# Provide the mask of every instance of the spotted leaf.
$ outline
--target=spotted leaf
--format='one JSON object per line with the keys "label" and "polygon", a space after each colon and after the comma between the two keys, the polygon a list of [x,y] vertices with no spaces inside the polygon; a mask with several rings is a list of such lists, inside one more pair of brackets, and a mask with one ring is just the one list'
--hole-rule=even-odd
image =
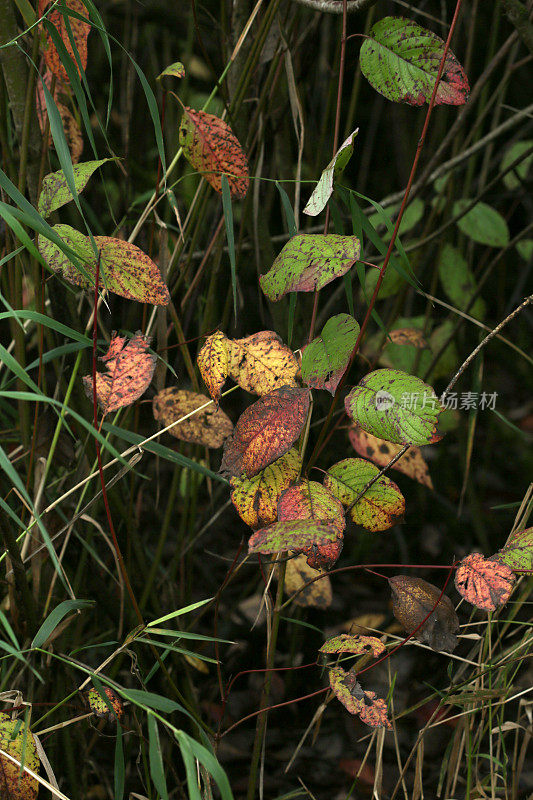
{"label": "spotted leaf", "polygon": [[[70,26],[76,50],[84,71],[87,65],[87,40],[92,26],[74,16],[69,15],[67,10],[64,14],[57,8],[47,14],[47,19],[57,30],[67,51],[72,59],[76,68],[80,73],[75,51],[72,46],[67,26],[67,19]],[[42,22],[42,26],[46,33],[46,43],[44,51],[45,63],[58,80],[68,85],[69,81],[68,75],[46,26]],[[64,0],[62,5],[88,20],[89,16],[86,8],[81,0]],[[38,7],[39,17],[43,16],[52,0],[39,0]]]}
{"label": "spotted leaf", "polygon": [[[322,571],[310,567],[304,554],[300,554],[287,561],[284,586],[285,593],[289,596],[295,595],[292,601],[296,606],[323,609],[328,608],[332,602],[332,588],[330,578],[325,574],[318,580],[314,580]],[[308,581],[314,581],[308,585],[304,586]]]}
{"label": "spotted leaf", "polygon": [[298,360],[290,348],[283,344],[279,336],[271,331],[262,331],[252,335],[238,340],[229,340],[229,373],[232,379],[240,386],[247,391],[262,395],[266,394],[282,386],[296,386],[295,377],[299,370]]}
{"label": "spotted leaf", "polygon": [[339,537],[339,529],[331,524],[315,522],[311,520],[296,520],[275,523],[254,533],[249,540],[249,553],[273,554],[285,551],[301,551],[314,545],[321,546],[334,541]]}
{"label": "spotted leaf", "polygon": [[418,628],[426,617],[430,615],[426,621],[414,634],[415,638],[427,644],[437,651],[453,652],[458,643],[457,636],[459,629],[459,621],[450,598],[445,595],[441,595],[441,589],[419,578],[403,575],[398,575],[389,579],[393,600],[393,614],[409,635]]}
{"label": "spotted leaf", "polygon": [[385,645],[378,638],[369,636],[341,634],[332,637],[325,642],[320,649],[320,652],[326,654],[338,654],[347,653],[355,655],[365,655],[371,653],[376,658],[385,651]]}
{"label": "spotted leaf", "polygon": [[316,569],[324,567],[331,568],[338,559],[342,550],[342,538],[345,525],[344,510],[341,502],[335,497],[322,485],[312,481],[305,480],[287,489],[281,496],[278,505],[278,521],[299,520],[313,520],[330,524],[338,528],[339,534],[338,539],[321,546],[314,544],[310,549],[302,551],[307,557],[309,565]]}
{"label": "spotted leaf", "polygon": [[506,544],[493,558],[505,564],[514,570],[528,571],[525,574],[533,574],[533,527],[516,531],[509,539]]}
{"label": "spotted leaf", "polygon": [[325,325],[320,335],[304,348],[302,356],[302,379],[310,388],[325,389],[334,395],[338,385],[347,367],[358,337],[360,329],[358,324],[354,318],[347,314],[339,314],[329,319]]}
{"label": "spotted leaf", "polygon": [[212,398],[218,403],[225,382],[229,374],[229,369],[231,346],[231,341],[220,331],[218,331],[208,337],[198,355],[197,361],[200,372]]}
{"label": "spotted leaf", "polygon": [[113,713],[96,688],[92,688],[86,692],[86,698],[90,708],[95,716],[106,719],[107,721],[112,722],[123,717],[124,711],[123,701],[119,695],[110,687],[103,687],[103,691],[115,713]]}
{"label": "spotted leaf", "polygon": [[[215,407],[213,401],[208,397],[190,391],[169,387],[158,393],[153,400],[153,408],[154,418],[166,427],[184,417],[190,415],[188,419],[173,426],[168,432],[180,440],[213,448],[220,448],[226,438],[232,433],[233,425],[231,421],[221,409]],[[198,411],[201,406],[207,406]]]}
{"label": "spotted leaf", "polygon": [[[366,432],[356,425],[348,430],[348,434],[350,442],[358,454],[372,461],[380,467],[386,466],[402,447],[401,445],[393,444]],[[416,447],[411,447],[402,458],[391,467],[399,471],[431,489],[433,489],[431,477],[426,463],[420,449]]]}
{"label": "spotted leaf", "polygon": [[266,526],[276,521],[278,502],[281,495],[298,477],[301,467],[301,459],[296,449],[292,449],[251,478],[245,478],[231,477],[230,482],[232,487],[231,498],[238,513],[245,523],[254,528]]}
{"label": "spotted leaf", "polygon": [[480,553],[473,553],[463,558],[456,572],[455,583],[458,592],[470,603],[480,609],[488,611],[493,611],[502,606],[507,602],[514,586],[516,579],[510,567],[491,558],[486,560]]}
{"label": "spotted leaf", "polygon": [[[43,181],[38,203],[38,211],[43,217],[47,217],[54,211],[71,201],[73,197],[68,186],[63,170],[46,175]],[[73,169],[75,186],[78,194],[82,192],[95,170],[111,159],[103,159],[74,164]]]}
{"label": "spotted leaf", "polygon": [[0,752],[0,797],[9,800],[36,800],[39,788],[39,782],[27,772],[21,770],[20,763],[38,774],[40,763],[33,736],[22,719],[12,719],[8,713],[0,713],[0,749],[17,761],[16,764]]}
{"label": "spotted leaf", "polygon": [[390,729],[391,724],[387,716],[387,709],[385,701],[376,697],[375,692],[363,690],[353,672],[347,672],[341,667],[337,666],[328,670],[330,686],[337,699],[346,707],[349,712],[360,717],[361,721],[372,727],[382,727]]}

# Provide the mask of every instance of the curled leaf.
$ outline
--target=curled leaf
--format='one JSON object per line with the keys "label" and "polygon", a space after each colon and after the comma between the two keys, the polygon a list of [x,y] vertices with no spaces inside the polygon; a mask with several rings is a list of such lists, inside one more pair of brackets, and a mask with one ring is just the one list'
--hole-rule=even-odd
{"label": "curled leaf", "polygon": [[264,395],[282,386],[296,386],[295,377],[299,370],[298,360],[290,348],[283,344],[281,338],[275,333],[271,331],[262,331],[252,335],[238,340],[229,340],[229,373],[232,379],[243,389],[260,395]]}
{"label": "curled leaf", "polygon": [[304,348],[302,356],[302,379],[311,388],[326,389],[334,395],[338,385],[347,367],[360,331],[359,325],[354,318],[347,314],[339,314],[329,319],[325,325],[320,335],[311,342]]}
{"label": "curled leaf", "polygon": [[333,191],[334,180],[341,175],[349,161],[353,153],[354,145],[354,140],[359,130],[358,128],[348,136],[332,159],[323,171],[317,184],[302,213],[312,216],[317,216],[325,207]]}
{"label": "curled leaf", "polygon": [[524,574],[533,574],[533,527],[516,531],[509,539],[506,544],[493,558],[499,561],[514,570],[526,571]]}
{"label": "curled leaf", "polygon": [[172,435],[181,440],[213,448],[221,447],[225,439],[232,433],[233,425],[231,421],[221,409],[215,408],[214,404],[208,397],[185,390],[170,387],[158,393],[153,400],[153,408],[154,418],[162,423],[165,427],[185,416],[190,414],[200,407],[209,404],[179,424],[175,425],[169,431]]}
{"label": "curled leaf", "polygon": [[[372,461],[380,467],[385,467],[400,450],[402,446],[388,442],[362,430],[363,429],[356,425],[348,430],[348,434],[350,442],[358,454]],[[426,462],[419,448],[413,446],[392,467],[433,490],[433,485]]]}
{"label": "curled leaf", "polygon": [[336,654],[349,653],[355,655],[365,655],[371,652],[376,658],[385,651],[385,645],[377,637],[357,635],[341,634],[332,637],[325,642],[320,649],[320,652],[326,654]]}
{"label": "curled leaf", "polygon": [[[74,16],[69,15],[67,10],[64,15],[57,7],[47,14],[48,21],[56,27],[66,49],[79,73],[80,69],[78,65],[76,55],[71,43],[66,21],[67,19],[70,26],[76,49],[83,71],[87,65],[87,40],[92,26]],[[50,35],[42,22],[42,26],[46,33],[46,45],[44,51],[45,63],[58,80],[68,85],[69,81],[68,75]],[[88,20],[89,16],[86,8],[81,0],[64,0],[63,5]],[[38,15],[42,17],[52,0],[39,0],[38,7]]]}
{"label": "curled leaf", "polygon": [[455,585],[458,592],[470,603],[480,609],[488,611],[493,611],[502,606],[507,602],[514,586],[516,579],[510,567],[491,558],[486,560],[480,553],[473,553],[462,559],[455,575]]}
{"label": "curled leaf", "polygon": [[301,467],[301,459],[296,449],[292,449],[251,478],[242,478],[233,477],[229,480],[232,487],[231,499],[237,511],[244,522],[253,528],[266,526],[276,521],[277,515],[278,502],[281,495],[298,477]]}
{"label": "curled leaf", "polygon": [[328,670],[330,686],[337,698],[347,709],[351,713],[360,717],[361,721],[372,727],[382,727],[390,729],[391,724],[387,716],[387,708],[384,700],[376,697],[375,692],[363,690],[352,671],[347,672],[341,667],[336,666]]}
{"label": "curled leaf", "polygon": [[124,711],[123,701],[119,695],[110,687],[103,687],[103,691],[107,697],[115,713],[114,715],[96,688],[92,688],[86,692],[86,698],[91,710],[97,717],[106,719],[107,721],[112,722],[123,717]]}
{"label": "curled leaf", "polygon": [[320,579],[314,581],[302,589],[305,584],[320,574],[319,570],[312,568],[307,562],[304,553],[288,560],[286,567],[284,587],[285,592],[289,597],[297,592],[293,600],[294,604],[301,607],[308,607],[320,609],[326,609],[331,605],[332,599],[331,579],[325,573]]}
{"label": "curled leaf", "polygon": [[459,629],[459,621],[450,598],[445,595],[441,595],[441,589],[419,578],[402,575],[398,575],[389,579],[393,600],[393,614],[404,628],[407,634],[411,634],[421,623],[430,614],[426,622],[416,631],[415,638],[438,651],[453,652],[458,643],[457,636]]}
{"label": "curled leaf", "polygon": [[289,450],[300,434],[306,421],[310,401],[308,389],[282,387],[262,397],[245,410],[235,425],[234,432],[225,442],[221,471],[235,477],[245,476],[249,478],[258,473]]}
{"label": "curled leaf", "polygon": [[[151,382],[155,366],[156,356],[147,352],[151,337],[145,337],[141,332],[137,332],[129,341],[113,332],[108,352],[99,359],[106,364],[107,373],[96,372],[96,397],[104,415],[110,412],[131,404],[142,396]],[[92,399],[93,395],[93,375],[83,377],[84,388],[88,397]]]}
{"label": "curled leaf", "polygon": [[314,545],[321,546],[334,541],[338,538],[339,532],[336,526],[324,523],[320,523],[309,520],[294,520],[275,523],[266,528],[260,529],[249,538],[249,553],[273,554],[285,551],[301,551]]}
{"label": "curled leaf", "polygon": [[160,74],[157,78],[157,80],[161,80],[164,77],[168,77],[170,76],[180,78],[184,78],[186,73],[184,65],[180,62],[174,62],[166,68]]}
{"label": "curled leaf", "polygon": [[207,338],[197,357],[197,361],[200,372],[212,398],[218,403],[224,384],[229,373],[229,367],[231,347],[231,342],[220,330],[207,337]]}
{"label": "curled leaf", "polygon": [[6,800],[35,800],[38,794],[39,782],[25,771],[21,771],[19,764],[23,764],[34,772],[38,774],[40,763],[34,738],[22,719],[12,719],[8,713],[0,713],[0,749],[19,762],[15,763],[0,753],[0,797]]}
{"label": "curled leaf", "polygon": [[342,536],[345,525],[344,510],[341,502],[319,483],[306,480],[289,488],[281,495],[278,506],[278,521],[297,520],[313,520],[334,525],[339,530],[339,539],[321,546],[315,544],[308,550],[303,553],[308,557],[308,564],[315,569],[324,567],[331,568],[338,559],[342,550]]}

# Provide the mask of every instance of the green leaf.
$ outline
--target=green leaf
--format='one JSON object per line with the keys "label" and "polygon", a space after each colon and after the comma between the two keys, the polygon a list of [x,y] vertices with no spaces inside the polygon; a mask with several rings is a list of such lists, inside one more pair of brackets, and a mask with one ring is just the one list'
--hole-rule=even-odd
{"label": "green leaf", "polygon": [[[403,280],[399,272],[392,268],[392,264],[390,262],[386,271],[377,296],[377,300],[382,300],[397,293],[403,284]],[[379,266],[376,268],[367,270],[364,289],[367,296],[371,298],[376,287],[380,272]]]}
{"label": "green leaf", "polygon": [[423,445],[439,441],[443,437],[437,429],[437,419],[443,409],[432,388],[418,378],[403,372],[391,369],[380,369],[368,374],[354,387],[345,400],[345,406],[348,416],[360,425],[363,430],[387,441],[398,444]]}
{"label": "green leaf", "polygon": [[533,256],[533,239],[524,239],[516,243],[516,248],[520,256],[527,262],[529,262]]}
{"label": "green leaf", "polygon": [[158,81],[164,77],[169,76],[180,78],[185,77],[186,72],[183,64],[179,61],[173,63],[163,70],[157,78]]}
{"label": "green leaf", "polygon": [[[435,84],[439,67],[444,51],[444,42],[432,32],[407,19],[387,16],[374,24],[360,51],[360,64],[362,72],[374,89],[391,101],[402,102],[419,107],[430,100]],[[468,98],[469,89],[468,80],[463,69],[452,52],[448,51],[435,99],[435,104],[463,105]]]}
{"label": "green leaf", "polygon": [[346,369],[359,334],[360,328],[356,320],[348,314],[339,314],[329,319],[319,336],[303,349],[301,370],[303,381],[312,388],[324,389],[329,390],[333,396]]}
{"label": "green leaf", "polygon": [[237,296],[235,245],[234,240],[233,215],[231,200],[231,192],[227,176],[224,173],[221,177],[221,188],[224,218],[230,261],[231,277],[235,324],[237,320]]}
{"label": "green leaf", "polygon": [[517,531],[511,536],[503,548],[493,558],[505,564],[514,570],[527,570],[529,574],[533,574],[533,527]]}
{"label": "green leaf", "polygon": [[[38,210],[44,218],[48,217],[52,212],[58,209],[74,199],[70,190],[63,169],[56,172],[48,174],[43,180],[42,187],[38,203]],[[73,165],[74,184],[78,193],[82,192],[95,170],[104,163],[113,159],[106,158],[104,159],[84,162]]]}
{"label": "green leaf", "polygon": [[31,648],[39,648],[43,646],[64,617],[72,611],[90,607],[95,605],[95,601],[89,600],[66,600],[61,603],[50,613],[37,632],[31,644]]}
{"label": "green leaf", "polygon": [[446,378],[450,376],[456,368],[458,361],[457,347],[453,338],[453,334],[455,325],[452,320],[446,320],[432,332],[429,341],[432,357],[439,353],[446,342],[448,343],[433,368],[431,372],[427,377],[433,382],[441,378]]}
{"label": "green leaf", "polygon": [[317,216],[325,207],[333,191],[334,181],[341,175],[353,154],[355,137],[358,133],[358,128],[349,135],[332,159],[323,171],[317,184],[302,213],[312,216]]}
{"label": "green leaf", "polygon": [[[421,198],[415,198],[405,209],[398,231],[398,235],[402,235],[408,232],[414,228],[422,218],[424,214],[425,204]],[[394,225],[390,215],[396,215],[400,208],[400,203],[388,208],[388,213],[390,225],[385,227],[388,229],[383,234],[384,241],[389,241],[391,237]],[[369,223],[375,228],[385,224],[380,213],[374,213],[368,219]]]}
{"label": "green leaf", "polygon": [[[494,247],[505,247],[509,241],[509,230],[506,222],[502,215],[490,206],[482,202],[478,202],[475,206],[457,221],[457,225],[462,232],[474,241],[483,244]],[[452,213],[454,217],[462,213],[464,209],[470,205],[471,200],[461,199],[453,204]]]}
{"label": "green leaf", "polygon": [[194,756],[206,769],[213,778],[219,788],[222,800],[233,800],[233,796],[227,776],[225,772],[216,758],[208,749],[193,739],[183,731],[180,730],[175,733],[181,747],[185,746],[191,751]]}
{"label": "green leaf", "polygon": [[[526,179],[533,162],[533,151],[530,155],[526,156],[514,169],[503,176],[503,184],[510,190],[518,188]],[[529,151],[532,151],[533,145],[533,140],[527,140],[515,143],[507,150],[501,162],[500,170],[503,172],[508,169],[513,162]]]}
{"label": "green leaf", "polygon": [[318,234],[300,234],[289,240],[277,257],[268,273],[260,277],[261,289],[270,300],[276,301],[289,292],[301,291],[310,292],[324,287],[336,278],[346,274],[359,258],[360,244],[356,237],[333,234],[324,235]]}
{"label": "green leaf", "polygon": [[148,715],[149,749],[149,753],[150,773],[155,787],[163,800],[168,800],[168,793],[163,762],[158,728],[156,720],[152,715]]}
{"label": "green leaf", "polygon": [[249,553],[271,554],[286,551],[306,549],[314,545],[321,546],[335,541],[340,537],[339,528],[335,525],[324,523],[320,523],[310,520],[297,520],[278,522],[259,530],[249,538]]}
{"label": "green leaf", "polygon": [[125,764],[122,740],[123,736],[121,724],[117,723],[115,748],[114,771],[114,800],[123,800],[125,781]]}
{"label": "green leaf", "polygon": [[[477,287],[475,278],[466,261],[460,252],[450,244],[445,244],[440,254],[438,267],[440,280],[444,291],[454,306],[464,311],[467,307]],[[482,320],[485,313],[486,306],[482,298],[477,298],[468,313],[476,319]]]}

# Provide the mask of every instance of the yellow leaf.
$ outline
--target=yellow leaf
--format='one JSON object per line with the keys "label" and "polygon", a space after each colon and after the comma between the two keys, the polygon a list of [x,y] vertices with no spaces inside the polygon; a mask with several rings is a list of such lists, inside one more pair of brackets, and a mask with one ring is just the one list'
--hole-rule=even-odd
{"label": "yellow leaf", "polygon": [[[296,596],[293,601],[297,606],[324,609],[330,607],[332,600],[332,590],[330,578],[325,573],[322,578],[313,582]],[[290,596],[295,593],[306,583],[320,574],[320,570],[314,569],[307,564],[306,555],[302,554],[289,560],[287,564],[285,578],[285,593]]]}
{"label": "yellow leaf", "polygon": [[222,388],[228,375],[230,342],[222,331],[218,331],[207,338],[197,357],[197,361],[200,372],[212,398],[218,403]]}
{"label": "yellow leaf", "polygon": [[209,402],[209,405],[194,414],[168,431],[180,440],[215,448],[221,447],[226,437],[232,433],[233,425],[231,421],[221,409],[217,409],[207,396],[184,390],[180,390],[170,387],[159,392],[153,399],[153,408],[154,418],[165,426],[169,425],[194,411]]}
{"label": "yellow leaf", "polygon": [[298,360],[290,348],[283,344],[279,336],[271,331],[261,331],[253,335],[240,339],[231,341],[230,348],[229,375],[244,389],[259,395],[263,395],[283,386],[296,386],[295,377],[299,369]]}
{"label": "yellow leaf", "polygon": [[231,499],[237,511],[244,522],[253,528],[257,528],[268,525],[276,521],[278,501],[281,495],[298,477],[301,466],[301,459],[296,449],[292,449],[250,479],[244,478],[232,477],[230,481],[232,488]]}

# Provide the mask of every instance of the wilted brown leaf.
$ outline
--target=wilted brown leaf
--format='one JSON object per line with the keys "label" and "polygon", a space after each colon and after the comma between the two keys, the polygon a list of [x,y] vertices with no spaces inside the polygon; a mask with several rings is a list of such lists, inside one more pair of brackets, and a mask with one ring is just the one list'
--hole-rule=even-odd
{"label": "wilted brown leaf", "polygon": [[[358,454],[371,460],[380,467],[386,466],[393,457],[402,449],[403,445],[393,444],[368,433],[356,425],[348,429],[350,442]],[[413,446],[391,467],[410,477],[433,490],[431,477],[426,463],[419,447]]]}
{"label": "wilted brown leaf", "polygon": [[411,634],[422,622],[426,616],[430,614],[427,620],[413,637],[427,644],[435,650],[449,652],[453,652],[458,643],[456,634],[459,630],[459,621],[450,598],[444,595],[439,599],[441,592],[439,588],[419,578],[402,575],[398,575],[388,579],[393,597],[393,611],[394,615],[404,628],[407,634]]}
{"label": "wilted brown leaf", "polygon": [[[60,83],[56,82],[53,97],[62,120],[64,133],[69,149],[72,163],[77,164],[81,157],[84,145],[82,133],[79,124],[65,103],[62,98],[68,101],[71,96],[71,92],[63,87]],[[48,119],[48,115],[42,83],[40,79],[36,83],[36,107],[40,130],[44,133]],[[52,74],[50,70],[46,70],[43,79],[48,89],[51,90],[52,82]],[[53,146],[53,139],[49,132],[49,146]]]}
{"label": "wilted brown leaf", "polygon": [[232,487],[231,499],[237,511],[244,522],[253,528],[265,526],[275,522],[277,518],[278,501],[281,495],[298,476],[301,468],[301,459],[296,449],[292,449],[250,479],[233,477],[229,479]]}
{"label": "wilted brown leaf", "polygon": [[296,386],[295,377],[299,369],[298,360],[290,348],[283,344],[281,338],[275,333],[271,331],[261,331],[253,335],[235,340],[229,340],[229,373],[232,378],[241,388],[259,395],[263,395],[283,386]]}
{"label": "wilted brown leaf", "polygon": [[153,400],[153,408],[154,418],[166,426],[191,413],[207,403],[210,404],[169,430],[172,435],[181,440],[213,448],[221,447],[224,441],[231,433],[233,429],[233,423],[221,409],[217,409],[209,397],[185,390],[169,387],[158,393]]}
{"label": "wilted brown leaf", "polygon": [[230,350],[231,344],[230,340],[221,331],[217,331],[207,338],[197,357],[198,366],[203,379],[213,400],[218,404],[223,386],[229,373]]}
{"label": "wilted brown leaf", "polygon": [[0,753],[0,797],[4,800],[36,800],[39,788],[38,781],[25,771],[21,772],[20,763],[22,763],[34,772],[38,774],[40,763],[33,736],[22,719],[12,719],[8,713],[0,713],[0,749],[17,760],[18,765]]}
{"label": "wilted brown leaf", "polygon": [[123,717],[124,709],[122,698],[110,687],[104,687],[103,690],[107,698],[115,713],[112,712],[96,688],[92,688],[86,692],[86,698],[91,710],[97,717],[106,719],[107,721],[112,722]]}
{"label": "wilted brown leaf", "polygon": [[493,559],[486,559],[479,553],[473,553],[462,559],[455,576],[455,585],[459,593],[470,603],[480,609],[488,611],[493,611],[502,606],[507,602],[514,586],[516,579],[510,567]]}
{"label": "wilted brown leaf", "polygon": [[330,686],[337,698],[347,709],[351,713],[359,716],[361,720],[371,727],[384,727],[390,730],[391,724],[387,716],[387,708],[384,700],[376,697],[375,692],[363,690],[353,672],[347,672],[339,666],[328,669]]}
{"label": "wilted brown leaf", "polygon": [[[301,554],[287,561],[284,587],[286,595],[290,596],[297,592],[309,581],[321,574],[320,570],[315,569],[308,565],[305,554]],[[325,609],[331,605],[332,599],[332,590],[330,578],[325,574],[320,579],[313,582],[295,596],[293,602],[298,606]]]}
{"label": "wilted brown leaf", "polygon": [[393,343],[399,345],[410,345],[421,349],[428,348],[428,344],[424,338],[423,333],[421,330],[414,328],[401,328],[389,332],[389,336]]}
{"label": "wilted brown leaf", "polygon": [[[65,15],[68,20],[82,67],[85,71],[87,64],[87,41],[91,28],[90,24],[83,22],[79,19],[66,13]],[[68,85],[69,79],[53,40],[43,24],[42,28],[46,31],[46,46],[44,50],[44,55],[47,66],[58,79]],[[72,59],[75,69],[80,72],[75,53],[71,44],[64,15],[58,9],[54,9],[47,16],[48,21],[56,27],[66,49]],[[64,0],[64,5],[79,15],[89,19],[86,7],[80,0]],[[39,0],[38,7],[39,18],[43,15],[50,4],[52,0]]]}

